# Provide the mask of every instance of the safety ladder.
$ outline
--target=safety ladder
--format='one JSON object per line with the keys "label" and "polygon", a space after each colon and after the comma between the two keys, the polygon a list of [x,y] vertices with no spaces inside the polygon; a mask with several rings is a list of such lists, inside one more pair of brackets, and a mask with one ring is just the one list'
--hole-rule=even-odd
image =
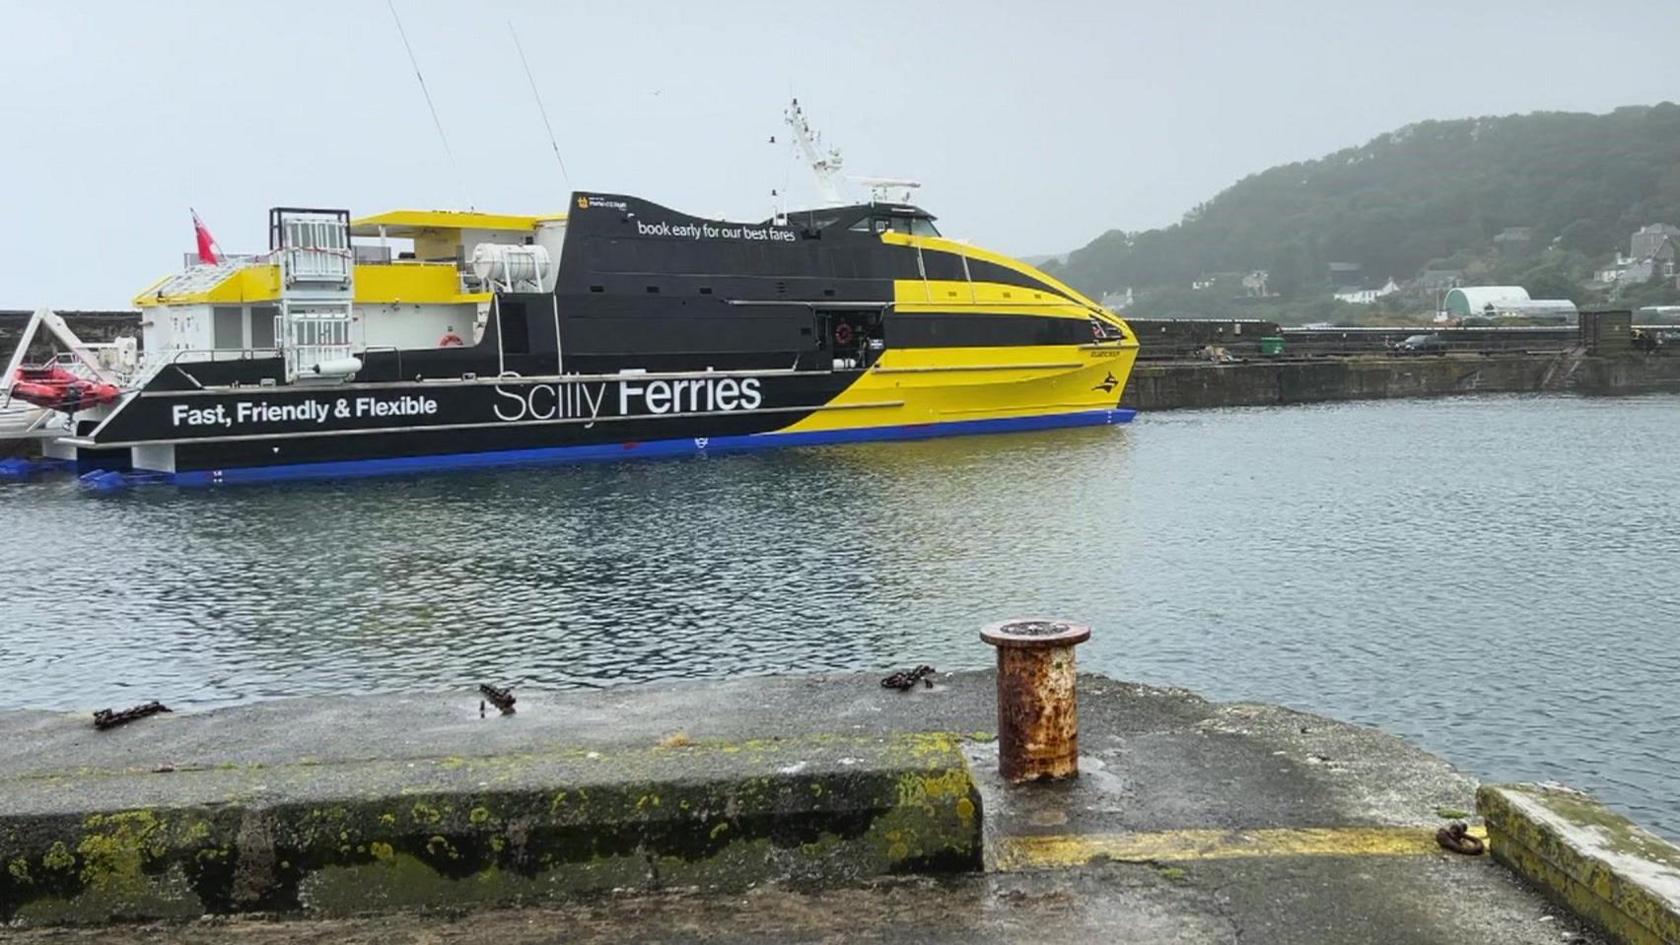
{"label": "safety ladder", "polygon": [[280,267],[281,295],[276,334],[285,357],[288,382],[325,375],[324,366],[343,364],[354,355],[352,341],[354,278],[354,264],[347,211],[298,208],[276,208],[270,211],[270,247]]}

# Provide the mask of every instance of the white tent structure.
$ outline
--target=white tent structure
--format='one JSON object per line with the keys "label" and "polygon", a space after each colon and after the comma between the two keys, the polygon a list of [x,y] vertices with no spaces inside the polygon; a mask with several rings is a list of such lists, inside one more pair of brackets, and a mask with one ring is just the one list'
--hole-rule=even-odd
{"label": "white tent structure", "polygon": [[1506,308],[1515,307],[1531,301],[1528,291],[1520,286],[1468,286],[1453,289],[1447,293],[1443,306],[1448,315],[1463,317],[1482,315],[1493,315]]}

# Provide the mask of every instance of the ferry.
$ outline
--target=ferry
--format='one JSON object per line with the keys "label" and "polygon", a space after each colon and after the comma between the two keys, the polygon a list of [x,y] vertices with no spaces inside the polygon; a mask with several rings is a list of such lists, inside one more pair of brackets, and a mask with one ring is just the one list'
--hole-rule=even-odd
{"label": "ferry", "polygon": [[[0,410],[52,460],[74,465],[87,485],[113,488],[143,480],[195,485],[735,450],[1125,423],[1134,413],[1118,406],[1139,346],[1126,322],[1062,282],[1018,260],[942,236],[932,214],[877,187],[867,201],[780,213],[752,223],[693,216],[624,193],[574,192],[564,213],[527,215],[404,209],[355,218],[343,209],[283,207],[269,211],[267,252],[191,263],[138,293],[141,338],[86,345],[51,311],[37,311],[0,380]],[[62,353],[51,364],[27,364],[28,352],[51,335]]]}

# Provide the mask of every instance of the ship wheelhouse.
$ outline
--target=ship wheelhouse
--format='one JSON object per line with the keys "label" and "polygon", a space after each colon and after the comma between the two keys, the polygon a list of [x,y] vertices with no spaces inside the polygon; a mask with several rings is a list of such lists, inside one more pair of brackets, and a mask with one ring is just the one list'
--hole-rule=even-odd
{"label": "ship wheelhouse", "polygon": [[808,232],[820,232],[834,230],[877,235],[888,232],[894,232],[911,235],[937,237],[941,235],[934,223],[935,217],[917,206],[871,203],[857,205],[790,212],[779,219],[789,225],[803,228]]}

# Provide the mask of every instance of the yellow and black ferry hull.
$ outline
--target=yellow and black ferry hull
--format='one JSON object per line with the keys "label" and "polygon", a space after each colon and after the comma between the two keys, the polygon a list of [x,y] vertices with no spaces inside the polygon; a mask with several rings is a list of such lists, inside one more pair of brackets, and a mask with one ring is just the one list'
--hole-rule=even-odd
{"label": "yellow and black ferry hull", "polygon": [[164,469],[94,469],[83,477],[87,486],[116,488],[144,479],[192,485],[342,477],[544,463],[725,452],[790,446],[893,440],[1125,423],[1134,414],[1117,406],[1137,350],[1130,345],[1083,345],[888,351],[869,369],[844,372],[748,371],[589,375],[349,384],[303,390],[277,388],[144,391],[130,396],[91,435],[69,441],[91,457],[116,455],[140,446],[135,455],[169,456]]}
{"label": "yellow and black ferry hull", "polygon": [[343,383],[313,376],[291,356],[172,361],[107,414],[78,418],[78,433],[57,445],[76,450],[96,485],[129,483],[126,470],[186,484],[266,480],[735,450],[1122,423],[1132,414],[1118,407],[1139,341],[1122,321],[1057,279],[1013,259],[917,230],[932,224],[908,206],[861,205],[760,224],[734,224],[686,216],[632,196],[576,195],[553,292],[498,292],[473,345],[421,350],[365,348]]}

